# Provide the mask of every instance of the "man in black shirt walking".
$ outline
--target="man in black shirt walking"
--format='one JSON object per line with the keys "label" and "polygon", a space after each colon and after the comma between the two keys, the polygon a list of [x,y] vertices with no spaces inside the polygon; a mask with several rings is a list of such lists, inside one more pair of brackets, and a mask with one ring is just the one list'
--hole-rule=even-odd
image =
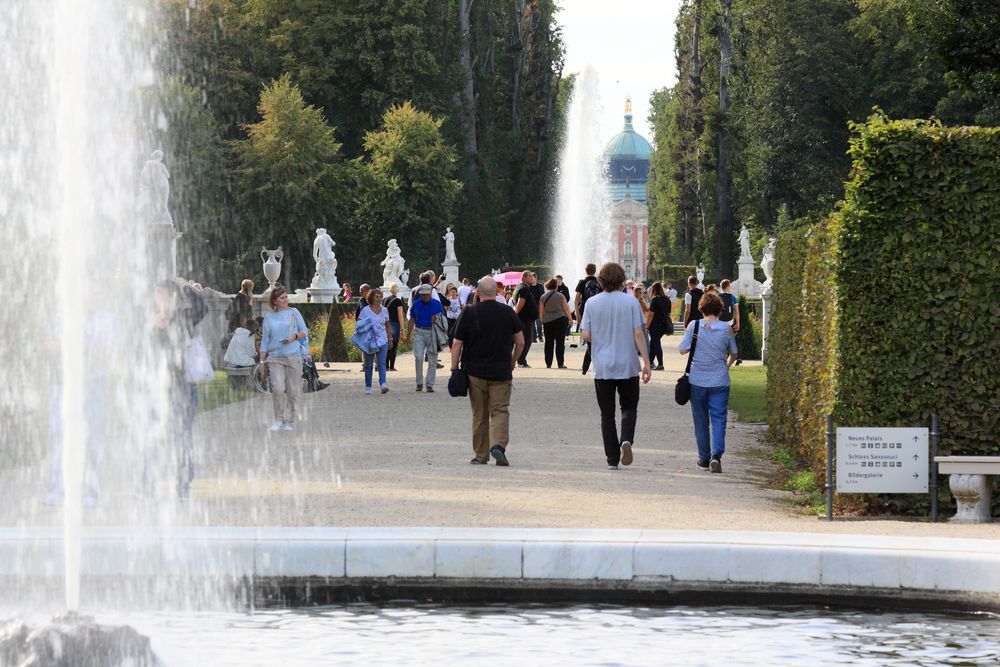
{"label": "man in black shirt walking", "polygon": [[472,438],[475,457],[469,462],[474,465],[486,465],[491,454],[498,466],[509,466],[506,451],[509,440],[509,408],[513,369],[525,344],[523,321],[509,308],[496,301],[497,287],[495,279],[485,275],[478,283],[479,303],[466,307],[457,324],[452,349],[452,373],[456,372],[461,364],[468,375],[468,390],[472,412]]}

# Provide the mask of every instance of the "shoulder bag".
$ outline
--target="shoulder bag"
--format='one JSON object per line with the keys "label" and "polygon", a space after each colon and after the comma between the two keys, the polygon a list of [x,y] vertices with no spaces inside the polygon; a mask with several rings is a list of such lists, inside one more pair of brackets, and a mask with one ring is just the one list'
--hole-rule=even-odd
{"label": "shoulder bag", "polygon": [[675,389],[675,401],[680,405],[684,405],[689,402],[691,393],[689,376],[698,338],[700,320],[696,320],[693,335],[692,344],[690,349],[686,367],[684,374],[678,379]]}
{"label": "shoulder bag", "polygon": [[187,382],[194,384],[202,384],[214,380],[214,371],[211,361],[203,343],[197,337],[189,336],[186,341],[183,355],[185,376]]}

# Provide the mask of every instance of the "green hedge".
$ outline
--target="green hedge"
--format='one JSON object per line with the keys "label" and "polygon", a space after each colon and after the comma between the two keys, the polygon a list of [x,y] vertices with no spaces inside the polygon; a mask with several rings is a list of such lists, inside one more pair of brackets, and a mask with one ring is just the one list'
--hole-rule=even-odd
{"label": "green hedge", "polygon": [[[838,425],[927,425],[934,411],[941,417],[942,453],[997,456],[1000,416],[1000,297],[992,282],[1000,273],[1000,128],[948,128],[930,121],[892,121],[878,114],[856,128],[850,149],[854,165],[843,205],[828,221],[781,235],[776,258],[773,325],[769,334],[769,418],[773,437],[797,446],[802,462],[821,475],[825,456],[823,416],[831,410]],[[927,496],[864,497],[863,502],[907,512],[926,505]]]}
{"label": "green hedge", "polygon": [[740,331],[735,335],[740,358],[744,360],[761,360],[762,327],[758,316],[753,312],[754,308],[749,301],[741,299],[739,303],[740,315]]}

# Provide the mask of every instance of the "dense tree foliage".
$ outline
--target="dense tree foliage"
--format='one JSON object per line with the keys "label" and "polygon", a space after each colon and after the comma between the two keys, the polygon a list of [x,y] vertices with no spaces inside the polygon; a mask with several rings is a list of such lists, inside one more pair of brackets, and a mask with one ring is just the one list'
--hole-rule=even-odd
{"label": "dense tree foliage", "polygon": [[[198,175],[179,177],[184,157],[169,151],[165,159],[175,174],[174,197],[195,202],[206,196],[213,206],[210,215],[194,208],[174,217],[184,233],[182,248],[192,259],[196,274],[229,285],[260,270],[251,259],[262,244],[283,242],[292,253],[293,288],[306,281],[310,230],[325,223],[338,242],[337,255],[346,278],[358,281],[379,277],[380,250],[389,238],[398,237],[405,257],[433,263],[439,255],[445,224],[453,224],[464,274],[477,274],[504,262],[537,262],[546,252],[544,240],[556,159],[562,48],[554,18],[555,0],[159,0],[167,27],[160,62],[165,79],[185,85],[185,104],[198,103],[207,114],[199,122],[235,147],[217,174],[203,183]],[[431,183],[461,182],[461,187],[438,188],[439,202],[416,204],[398,191],[387,197],[386,176],[374,169],[384,155],[375,143],[397,135],[386,124],[386,111],[396,108],[415,118],[434,119],[442,153],[454,150],[454,159],[433,161],[440,173],[421,177]],[[312,147],[293,141],[294,148],[316,160],[334,143],[341,145],[326,174],[315,161],[298,174],[281,173],[276,183],[263,182],[294,158],[253,133],[280,129],[261,114],[277,80],[283,95],[301,94],[301,105],[289,102],[282,108],[323,141]],[[182,136],[189,125],[167,122],[162,145],[191,150]],[[427,228],[408,236],[401,228],[415,225]],[[291,209],[277,203],[290,197],[297,202]],[[415,217],[396,218],[401,212],[424,211]]]}
{"label": "dense tree foliage", "polygon": [[[656,263],[703,261],[712,270],[725,274],[735,270],[732,262],[739,222],[750,224],[757,247],[786,220],[812,221],[829,212],[841,194],[851,165],[847,154],[850,121],[863,121],[876,105],[895,117],[938,118],[949,124],[1000,125],[1000,5],[983,0],[685,0],[677,18],[675,45],[678,80],[671,88],[653,93],[651,118],[657,150],[653,157],[649,193],[651,201],[651,241]],[[733,210],[735,229],[726,219],[728,206]]]}

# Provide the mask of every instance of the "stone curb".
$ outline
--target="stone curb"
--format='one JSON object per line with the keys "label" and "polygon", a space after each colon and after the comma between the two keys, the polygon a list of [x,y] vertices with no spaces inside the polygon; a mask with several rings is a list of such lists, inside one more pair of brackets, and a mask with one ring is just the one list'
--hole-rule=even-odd
{"label": "stone curb", "polygon": [[[482,583],[487,586],[537,588],[549,582],[561,588],[653,590],[772,590],[839,596],[876,595],[883,598],[972,600],[1000,609],[1000,546],[993,540],[797,533],[617,530],[425,528],[184,528],[167,530],[109,528],[84,531],[83,577],[203,577],[275,584],[284,581],[334,580],[343,585],[404,582],[441,587]],[[62,534],[56,529],[0,528],[0,578],[62,578]]]}

